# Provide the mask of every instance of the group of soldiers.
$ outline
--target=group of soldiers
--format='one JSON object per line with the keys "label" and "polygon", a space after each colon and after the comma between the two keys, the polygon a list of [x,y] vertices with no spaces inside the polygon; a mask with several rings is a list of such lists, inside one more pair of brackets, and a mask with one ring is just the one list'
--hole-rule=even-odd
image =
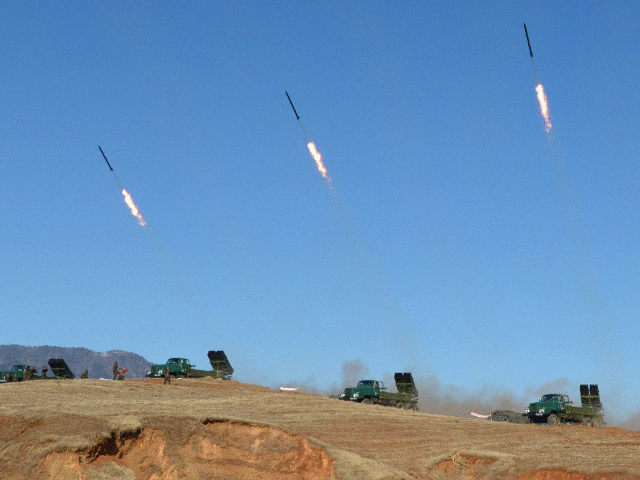
{"label": "group of soldiers", "polygon": [[23,380],[28,381],[28,380],[32,380],[37,374],[35,367],[33,367],[25,366],[24,370],[23,371]]}
{"label": "group of soldiers", "polygon": [[[120,369],[118,367],[118,363],[114,361],[113,370],[113,380],[124,380],[128,368]],[[37,377],[37,371],[35,367],[25,366],[23,372],[23,380],[26,381],[32,380]],[[20,380],[17,373],[11,374],[7,371],[4,376],[4,382],[15,382]],[[41,372],[40,378],[47,378],[48,367],[44,365]],[[82,379],[88,379],[88,370],[85,370],[80,377]]]}
{"label": "group of soldiers", "polygon": [[125,378],[126,373],[128,370],[128,368],[120,369],[118,368],[118,364],[116,360],[113,365],[113,380],[124,380]]}
{"label": "group of soldiers", "polygon": [[[25,366],[22,372],[23,376],[22,380],[26,381],[31,380],[37,377],[37,371],[35,367],[29,366]],[[6,372],[4,376],[4,382],[16,382],[20,380],[17,372],[14,372],[12,376],[9,372]],[[40,378],[46,378],[46,373],[48,369],[46,366],[42,366],[42,373]]]}

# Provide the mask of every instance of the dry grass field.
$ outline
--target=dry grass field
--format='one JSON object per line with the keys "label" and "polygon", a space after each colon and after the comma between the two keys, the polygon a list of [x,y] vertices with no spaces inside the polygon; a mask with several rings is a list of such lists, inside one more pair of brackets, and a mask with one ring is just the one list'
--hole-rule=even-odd
{"label": "dry grass field", "polygon": [[150,379],[119,382],[97,380],[37,381],[0,385],[0,477],[8,479],[102,480],[253,479],[285,479],[380,480],[421,479],[448,480],[505,478],[523,480],[640,479],[640,432],[614,428],[597,429],[576,425],[565,426],[520,425],[434,415],[378,406],[354,404],[315,395],[279,391],[235,382],[209,379],[172,380],[171,385],[163,385],[161,380]]}

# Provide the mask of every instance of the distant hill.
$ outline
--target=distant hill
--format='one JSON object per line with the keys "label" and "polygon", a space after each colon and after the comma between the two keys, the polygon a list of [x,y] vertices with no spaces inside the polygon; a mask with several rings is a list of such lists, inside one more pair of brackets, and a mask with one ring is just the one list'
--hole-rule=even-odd
{"label": "distant hill", "polygon": [[[0,370],[10,367],[14,364],[25,364],[35,366],[39,375],[43,365],[48,365],[48,360],[52,358],[63,358],[77,379],[85,369],[89,371],[89,378],[112,378],[113,364],[117,361],[120,368],[129,368],[126,378],[142,378],[148,370],[151,363],[139,355],[129,352],[114,350],[103,353],[95,352],[85,348],[46,346],[29,347],[17,345],[0,345]],[[47,376],[51,376],[50,368]]]}

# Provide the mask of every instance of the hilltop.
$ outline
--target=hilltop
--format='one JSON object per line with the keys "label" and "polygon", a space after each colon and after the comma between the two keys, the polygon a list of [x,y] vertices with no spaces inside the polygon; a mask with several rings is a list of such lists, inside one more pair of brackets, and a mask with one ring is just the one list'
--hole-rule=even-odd
{"label": "hilltop", "polygon": [[0,470],[4,478],[21,479],[194,479],[222,478],[301,480],[451,480],[474,479],[547,480],[640,480],[640,432],[614,428],[591,428],[580,425],[523,425],[453,417],[342,401],[312,394],[279,391],[238,382],[207,378],[175,380],[168,386],[159,379],[114,381],[92,380],[33,381],[0,385],[3,401],[0,405]]}

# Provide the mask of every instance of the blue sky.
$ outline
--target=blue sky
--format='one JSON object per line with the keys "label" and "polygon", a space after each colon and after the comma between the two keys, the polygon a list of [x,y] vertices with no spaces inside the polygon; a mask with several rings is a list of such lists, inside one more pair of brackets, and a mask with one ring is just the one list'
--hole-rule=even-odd
{"label": "blue sky", "polygon": [[[622,418],[640,410],[637,362],[640,262],[638,255],[639,51],[640,6],[633,2],[497,2],[95,2],[83,3],[3,2],[0,8],[0,157],[2,227],[0,310],[4,344],[79,346],[99,351],[129,350],[155,362],[182,355],[205,368],[207,350],[226,350],[238,380],[270,386],[300,381],[324,389],[341,381],[345,363],[361,360],[374,378],[405,370],[466,391],[508,391],[521,398],[558,379],[568,379],[568,394],[576,396],[578,383],[598,383],[612,415]],[[547,137],[535,95],[535,79],[522,24],[527,21],[536,66],[549,99],[553,130]],[[288,90],[307,131],[322,154],[332,182],[330,189],[315,167],[284,91]],[[148,223],[143,229],[131,215],[99,151],[99,144]]]}

